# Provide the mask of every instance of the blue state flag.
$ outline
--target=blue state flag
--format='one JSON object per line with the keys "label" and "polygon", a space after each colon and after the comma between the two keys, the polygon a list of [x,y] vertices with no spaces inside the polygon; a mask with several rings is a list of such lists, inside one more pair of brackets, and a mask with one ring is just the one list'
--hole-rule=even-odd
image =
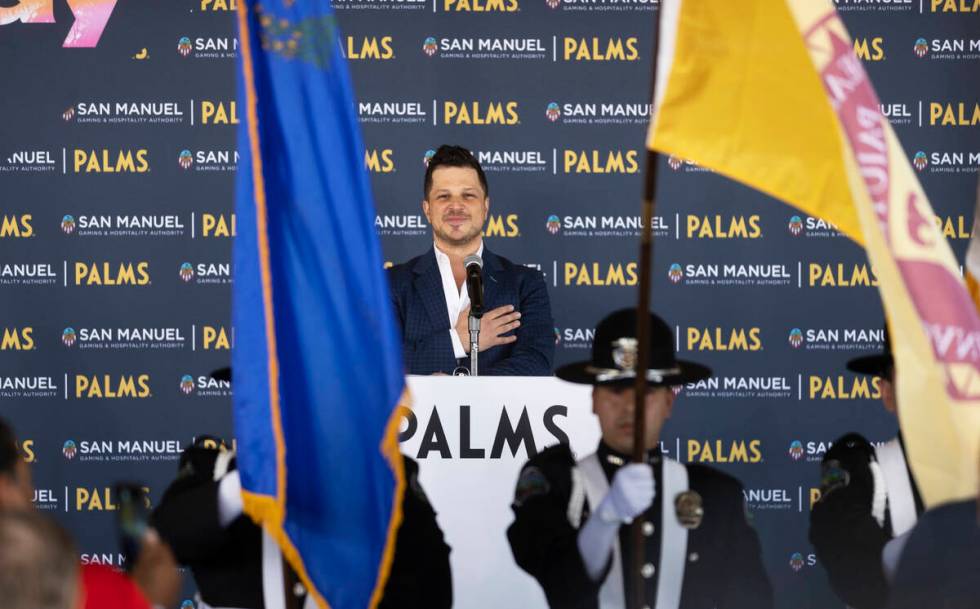
{"label": "blue state flag", "polygon": [[272,535],[322,608],[361,609],[377,605],[392,558],[404,484],[401,457],[398,451],[396,406],[405,387],[400,344],[374,224],[375,213],[354,106],[354,98],[333,15],[327,0],[240,0],[238,14],[240,34],[240,98],[245,106],[239,132],[240,157],[236,206],[237,232],[234,253],[233,319],[236,330],[234,351],[234,419],[245,511]]}

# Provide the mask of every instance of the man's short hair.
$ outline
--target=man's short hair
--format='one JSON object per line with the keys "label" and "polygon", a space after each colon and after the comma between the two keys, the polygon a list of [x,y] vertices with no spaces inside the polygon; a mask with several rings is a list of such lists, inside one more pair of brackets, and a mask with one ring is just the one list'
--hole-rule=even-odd
{"label": "man's short hair", "polygon": [[77,603],[80,582],[77,550],[73,542],[65,530],[51,520],[31,511],[0,511],[0,596],[4,609],[73,609]]}
{"label": "man's short hair", "polygon": [[485,174],[479,162],[469,150],[460,146],[445,145],[440,146],[436,152],[429,160],[424,179],[424,197],[427,201],[432,184],[432,173],[439,167],[469,167],[476,171],[485,196],[489,196],[488,185]]}
{"label": "man's short hair", "polygon": [[4,420],[0,417],[0,475],[16,476],[16,464],[21,457],[12,427]]}

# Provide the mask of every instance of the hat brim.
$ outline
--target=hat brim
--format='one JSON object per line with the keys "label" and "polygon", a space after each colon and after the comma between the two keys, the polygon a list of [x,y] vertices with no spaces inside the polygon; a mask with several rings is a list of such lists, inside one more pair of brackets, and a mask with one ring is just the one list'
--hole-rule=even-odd
{"label": "hat brim", "polygon": [[848,361],[846,367],[849,371],[860,374],[885,377],[887,370],[893,366],[893,357],[889,354],[876,354],[855,358]]}
{"label": "hat brim", "polygon": [[[630,376],[611,380],[597,381],[597,374],[592,367],[592,361],[580,361],[563,366],[557,369],[555,374],[558,378],[573,383],[600,386],[633,385],[636,377]],[[675,374],[665,376],[659,381],[648,380],[648,386],[663,387],[671,387],[699,381],[710,377],[712,373],[711,368],[689,361],[677,360],[675,366],[679,371]]]}
{"label": "hat brim", "polygon": [[221,381],[225,381],[230,382],[232,379],[232,371],[231,367],[224,367],[211,372],[210,377],[215,380]]}

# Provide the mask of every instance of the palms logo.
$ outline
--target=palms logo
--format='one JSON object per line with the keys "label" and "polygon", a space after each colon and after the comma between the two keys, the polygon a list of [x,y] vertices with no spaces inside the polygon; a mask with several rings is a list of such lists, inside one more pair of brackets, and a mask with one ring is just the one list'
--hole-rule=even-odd
{"label": "palms logo", "polygon": [[191,41],[187,36],[180,38],[177,48],[178,51],[181,56],[186,57],[191,53],[192,47]]}
{"label": "palms logo", "polygon": [[70,460],[74,459],[77,453],[77,447],[75,442],[71,440],[68,440],[64,442],[62,451],[65,458]]}
{"label": "palms logo", "polygon": [[548,7],[552,9],[556,9],[559,5],[560,4],[560,0],[545,0]]}
{"label": "palms logo", "polygon": [[798,460],[802,458],[803,454],[803,447],[802,443],[798,440],[793,440],[789,448],[789,454],[793,460]]}
{"label": "palms logo", "polygon": [[557,121],[561,114],[558,104],[554,102],[548,104],[546,111],[546,115],[549,120],[553,122]]}
{"label": "palms logo", "polygon": [[790,218],[788,226],[789,230],[792,235],[797,236],[801,233],[803,229],[803,225],[801,217],[797,215],[795,215]]}
{"label": "palms logo", "polygon": [[61,224],[61,228],[65,234],[72,234],[75,230],[76,225],[74,217],[71,215],[65,215],[62,220]]}
{"label": "palms logo", "polygon": [[74,107],[70,107],[62,113],[62,117],[65,122],[70,121],[75,115],[75,111]]}
{"label": "palms logo", "polygon": [[194,271],[192,265],[186,262],[180,266],[179,273],[181,279],[185,282],[189,282],[193,279],[194,275]]}
{"label": "palms logo", "polygon": [[913,160],[913,164],[917,171],[921,171],[926,168],[928,164],[928,160],[926,155],[923,151],[918,151],[914,156]]}
{"label": "palms logo", "polygon": [[682,160],[678,157],[674,155],[669,155],[668,160],[668,164],[672,170],[678,170],[682,164]]}
{"label": "palms logo", "polygon": [[796,552],[791,555],[790,560],[790,565],[794,571],[799,572],[803,568],[804,564],[804,559],[801,553]]}
{"label": "palms logo", "polygon": [[185,170],[189,169],[193,164],[193,158],[192,154],[189,150],[185,149],[180,152],[178,162],[181,168]]}
{"label": "palms logo", "polygon": [[791,346],[795,348],[799,348],[803,344],[804,340],[802,332],[799,328],[793,328],[790,332],[788,340]]}
{"label": "palms logo", "polygon": [[914,51],[917,56],[921,58],[925,56],[928,52],[928,44],[926,39],[919,37],[915,42]]}
{"label": "palms logo", "polygon": [[191,394],[194,389],[194,384],[193,377],[185,374],[181,377],[180,387],[181,391],[187,395]]}
{"label": "palms logo", "polygon": [[561,334],[559,328],[555,327],[554,329],[555,343],[557,345],[560,343],[561,339]]}
{"label": "palms logo", "polygon": [[553,214],[548,217],[546,224],[546,227],[549,233],[553,235],[557,235],[561,228],[559,216]]}
{"label": "palms logo", "polygon": [[435,151],[431,149],[428,149],[424,155],[423,161],[425,166],[428,167],[430,161],[435,154]]}
{"label": "palms logo", "polygon": [[76,341],[76,334],[73,328],[68,327],[63,330],[61,339],[63,343],[66,347],[71,347]]}
{"label": "palms logo", "polygon": [[423,50],[427,56],[431,57],[435,55],[438,49],[437,42],[435,38],[430,36],[425,39],[423,45]]}
{"label": "palms logo", "polygon": [[196,609],[193,601],[189,599],[185,599],[180,605],[180,609]]}
{"label": "palms logo", "polygon": [[676,284],[682,280],[684,275],[681,266],[677,263],[673,263],[669,268],[668,272],[668,276],[671,282]]}

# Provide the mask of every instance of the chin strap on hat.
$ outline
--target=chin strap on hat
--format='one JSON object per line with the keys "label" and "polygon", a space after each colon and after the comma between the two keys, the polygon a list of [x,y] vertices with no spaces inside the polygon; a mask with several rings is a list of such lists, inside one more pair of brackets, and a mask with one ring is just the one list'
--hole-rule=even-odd
{"label": "chin strap on hat", "polygon": [[[631,369],[626,370],[606,368],[598,368],[593,366],[589,366],[585,368],[588,373],[596,375],[596,382],[600,383],[618,380],[622,380],[636,378],[635,370]],[[681,371],[679,367],[675,367],[667,369],[649,369],[647,372],[647,381],[661,383],[667,376],[678,375]]]}

